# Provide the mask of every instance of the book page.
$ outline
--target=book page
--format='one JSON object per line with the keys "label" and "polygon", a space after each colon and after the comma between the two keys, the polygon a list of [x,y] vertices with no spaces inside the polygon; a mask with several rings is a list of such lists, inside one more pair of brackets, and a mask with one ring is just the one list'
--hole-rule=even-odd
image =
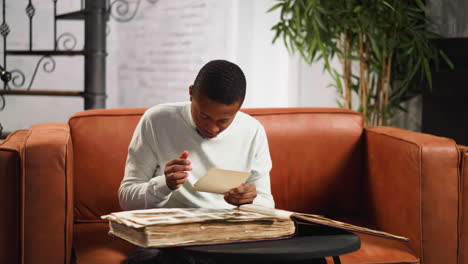
{"label": "book page", "polygon": [[302,222],[297,220],[301,220],[306,223],[310,223],[322,225],[337,228],[354,232],[362,233],[367,234],[388,238],[405,241],[409,241],[409,239],[405,237],[391,234],[386,232],[380,231],[375,230],[367,228],[346,223],[330,219],[322,216],[310,214],[295,213],[291,216],[296,219],[295,221],[300,223]]}
{"label": "book page", "polygon": [[126,211],[113,213],[101,217],[101,218],[121,223],[127,226],[138,228],[155,225],[168,225],[186,223],[191,223],[215,221],[219,221],[242,222],[258,220],[275,220],[275,217],[253,212],[247,212],[238,210],[228,209],[190,208],[157,208],[151,209]]}
{"label": "book page", "polygon": [[223,194],[231,189],[239,186],[246,181],[251,174],[250,172],[245,172],[226,170],[212,168],[203,176],[196,182],[191,190],[196,191],[208,192],[213,193]]}
{"label": "book page", "polygon": [[292,219],[296,222],[300,224],[315,224],[327,226],[345,230],[373,235],[388,238],[406,241],[409,241],[409,239],[405,237],[391,234],[386,232],[371,229],[350,224],[330,219],[320,215],[300,213],[297,213],[284,210],[269,208],[252,204],[245,204],[247,205],[242,205],[238,208],[243,211],[255,212],[276,217],[282,219]]}
{"label": "book page", "polygon": [[239,209],[243,211],[254,212],[263,214],[273,216],[280,219],[291,219],[291,215],[295,214],[294,213],[289,211],[271,208],[269,208],[257,205],[251,204],[247,204],[239,206]]}

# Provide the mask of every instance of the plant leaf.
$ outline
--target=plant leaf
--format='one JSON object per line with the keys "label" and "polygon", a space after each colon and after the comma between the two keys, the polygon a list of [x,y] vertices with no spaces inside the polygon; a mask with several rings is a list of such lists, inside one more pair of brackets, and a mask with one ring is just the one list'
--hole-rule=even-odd
{"label": "plant leaf", "polygon": [[272,7],[266,11],[268,13],[273,11],[283,6],[283,3],[278,3],[276,4]]}
{"label": "plant leaf", "polygon": [[443,50],[439,50],[440,55],[441,55],[444,60],[449,66],[452,70],[455,68],[454,64],[452,62],[448,57],[444,51]]}
{"label": "plant leaf", "polygon": [[428,83],[430,90],[432,90],[432,76],[429,64],[427,59],[425,57],[423,60],[424,72],[425,72]]}

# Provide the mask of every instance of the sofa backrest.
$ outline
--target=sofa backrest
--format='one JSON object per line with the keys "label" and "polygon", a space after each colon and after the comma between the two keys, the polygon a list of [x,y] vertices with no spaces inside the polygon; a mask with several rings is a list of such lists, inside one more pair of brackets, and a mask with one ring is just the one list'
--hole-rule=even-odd
{"label": "sofa backrest", "polygon": [[[362,138],[363,124],[361,115],[355,112],[341,109],[321,108],[278,108],[274,109],[246,109],[242,110],[258,119],[264,125],[268,137],[273,164],[271,173],[272,191],[276,203],[276,207],[295,211],[331,215],[351,215],[358,210],[361,197],[362,176],[364,163],[363,152],[364,147]],[[145,109],[110,109],[83,111],[72,116],[69,121],[74,151],[74,186],[75,220],[80,221],[99,220],[101,215],[121,210],[118,200],[118,188],[123,177],[127,151],[134,129]]]}
{"label": "sofa backrest", "polygon": [[277,208],[285,209],[297,212],[320,214],[332,216],[346,216],[357,213],[360,204],[364,159],[364,149],[362,137],[363,131],[363,123],[362,116],[358,113],[344,109],[326,108],[290,108],[262,109],[248,109],[242,110],[253,116],[263,124],[267,134],[273,166],[270,176],[273,193]]}
{"label": "sofa backrest", "polygon": [[90,110],[77,113],[70,118],[69,123],[74,153],[74,216],[76,221],[100,220],[100,216],[121,210],[118,199],[118,190],[124,174],[125,163],[129,144],[135,128],[139,120],[146,109],[110,109],[106,110]]}

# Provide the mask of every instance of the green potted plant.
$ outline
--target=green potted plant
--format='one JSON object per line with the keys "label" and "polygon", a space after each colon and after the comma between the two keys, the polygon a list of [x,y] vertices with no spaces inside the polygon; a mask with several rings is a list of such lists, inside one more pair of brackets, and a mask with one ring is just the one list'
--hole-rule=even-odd
{"label": "green potted plant", "polygon": [[[414,88],[425,80],[431,88],[432,83],[431,66],[438,65],[440,56],[453,67],[445,54],[434,46],[430,39],[438,35],[430,31],[426,7],[421,0],[279,0],[269,11],[280,9],[280,21],[271,28],[276,32],[273,43],[281,37],[290,52],[298,52],[309,64],[323,59],[325,70],[332,76],[340,98],[339,103],[342,107],[358,110],[363,114],[367,125],[387,125],[396,109],[404,110],[401,104],[415,96]],[[330,66],[330,62],[337,55],[342,65],[341,73]],[[352,93],[357,93],[359,105],[353,108]]]}

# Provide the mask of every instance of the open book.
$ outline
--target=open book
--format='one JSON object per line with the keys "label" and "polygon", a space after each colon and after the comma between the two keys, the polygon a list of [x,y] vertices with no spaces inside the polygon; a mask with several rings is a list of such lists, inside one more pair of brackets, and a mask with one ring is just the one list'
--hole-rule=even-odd
{"label": "open book", "polygon": [[109,233],[142,247],[164,247],[215,244],[291,238],[296,233],[296,224],[307,224],[322,225],[357,232],[389,238],[408,241],[407,238],[344,223],[316,215],[296,213],[253,205],[244,205],[236,209],[175,208],[162,208],[116,212],[101,217],[109,220],[110,229]]}

